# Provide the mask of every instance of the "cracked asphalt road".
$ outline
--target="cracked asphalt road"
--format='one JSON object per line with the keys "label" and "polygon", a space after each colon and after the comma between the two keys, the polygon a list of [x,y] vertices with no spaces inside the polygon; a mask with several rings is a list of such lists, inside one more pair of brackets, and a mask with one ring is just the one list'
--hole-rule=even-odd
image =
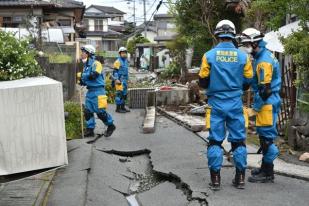
{"label": "cracked asphalt road", "polygon": [[[144,116],[144,110],[131,110],[131,113],[124,114],[113,114],[117,129],[111,138],[102,137],[92,144],[86,144],[89,139],[68,141],[69,161],[69,166],[61,169],[57,172],[48,200],[48,206],[80,206],[116,206],[129,205],[126,197],[133,194],[141,206],[150,206],[154,205],[163,206],[176,206],[187,205],[191,206],[210,205],[250,205],[254,206],[265,205],[308,205],[308,199],[309,183],[305,181],[277,175],[275,184],[256,184],[246,183],[246,190],[237,190],[230,185],[235,171],[226,160],[222,172],[222,181],[223,189],[218,192],[211,191],[208,186],[209,180],[209,173],[207,167],[207,161],[204,155],[206,145],[204,141],[193,133],[162,116],[158,116],[156,122],[156,132],[152,134],[142,134],[142,124]],[[99,120],[97,133],[103,133],[104,127]],[[111,107],[110,112],[115,109]]]}

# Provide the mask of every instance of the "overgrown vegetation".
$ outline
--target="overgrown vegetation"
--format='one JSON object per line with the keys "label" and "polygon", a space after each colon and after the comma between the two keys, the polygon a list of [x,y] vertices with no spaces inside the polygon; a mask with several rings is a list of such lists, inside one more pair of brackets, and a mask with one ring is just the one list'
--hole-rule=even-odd
{"label": "overgrown vegetation", "polygon": [[29,44],[28,40],[18,40],[10,33],[0,31],[0,81],[15,80],[27,77],[33,77],[38,76],[42,74],[42,70],[35,59],[36,54],[35,50],[29,48]]}
{"label": "overgrown vegetation", "polygon": [[[220,20],[227,19],[233,21],[236,27],[237,31],[240,31],[243,16],[241,11],[238,13],[233,10],[229,9],[225,1],[211,0],[206,1],[204,0],[180,0],[173,3],[171,3],[171,12],[176,18],[176,23],[179,35],[181,33],[181,39],[185,39],[185,42],[187,42],[187,47],[194,48],[193,61],[193,65],[198,66],[200,65],[200,61],[204,53],[213,47],[217,43],[216,39],[213,34],[215,26]],[[183,43],[181,40],[179,43]]]}
{"label": "overgrown vegetation", "polygon": [[179,76],[180,74],[180,79],[185,81],[186,76],[188,71],[186,67],[186,49],[188,48],[189,44],[188,38],[184,37],[186,36],[179,35],[174,41],[167,43],[167,47],[170,51],[171,59],[172,57],[173,61],[163,73],[163,77],[168,77]]}
{"label": "overgrown vegetation", "polygon": [[175,62],[171,62],[165,70],[161,73],[160,77],[164,79],[179,77],[181,72],[180,73],[180,69],[179,65]]}
{"label": "overgrown vegetation", "polygon": [[51,63],[72,63],[73,61],[72,57],[68,55],[59,53],[54,53],[46,55],[48,56],[50,64]]}
{"label": "overgrown vegetation", "polygon": [[[81,114],[80,105],[79,103],[67,101],[67,102],[64,103],[64,110],[69,113],[69,116],[66,118],[65,123],[65,127],[66,135],[67,139],[72,139],[81,138],[82,134],[81,125]],[[85,123],[84,121],[84,125],[86,125]]]}

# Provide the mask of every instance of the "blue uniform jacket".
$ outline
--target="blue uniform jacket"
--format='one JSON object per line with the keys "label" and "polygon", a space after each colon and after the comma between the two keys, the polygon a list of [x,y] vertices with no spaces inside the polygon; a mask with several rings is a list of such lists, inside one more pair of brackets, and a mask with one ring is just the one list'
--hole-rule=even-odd
{"label": "blue uniform jacket", "polygon": [[[266,47],[266,42],[262,41],[259,44],[260,51],[254,55],[254,60],[253,64],[254,68],[254,76],[252,86],[253,90],[255,94],[254,100],[254,104],[253,108],[257,111],[260,111],[261,107],[266,104],[274,104],[274,96],[275,97],[280,99],[279,94],[281,87],[281,75],[280,66],[278,61],[275,57]],[[266,84],[270,84],[272,95],[264,102],[259,95],[259,89],[263,88]]]}
{"label": "blue uniform jacket", "polygon": [[128,60],[126,58],[118,57],[118,58],[114,63],[114,69],[113,76],[115,80],[120,80],[120,79],[124,80],[128,80]]}
{"label": "blue uniform jacket", "polygon": [[201,67],[199,74],[200,78],[209,78],[209,85],[207,91],[207,97],[212,97],[213,96],[222,99],[230,98],[239,97],[243,94],[243,85],[251,83],[253,76],[253,71],[249,56],[244,52],[238,49],[234,46],[232,42],[221,42],[214,48],[203,55]]}
{"label": "blue uniform jacket", "polygon": [[94,57],[90,58],[89,58],[87,62],[84,65],[84,67],[83,72],[81,77],[82,83],[83,85],[87,86],[88,89],[95,88],[104,87],[105,83],[104,81],[103,70],[102,64],[98,61],[96,61]]}

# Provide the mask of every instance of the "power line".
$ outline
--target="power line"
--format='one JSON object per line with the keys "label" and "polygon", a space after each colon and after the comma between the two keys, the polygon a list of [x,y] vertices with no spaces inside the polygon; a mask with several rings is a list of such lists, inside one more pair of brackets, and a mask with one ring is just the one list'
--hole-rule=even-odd
{"label": "power line", "polygon": [[[152,18],[155,14],[157,11],[158,13],[158,11],[161,6],[163,2],[162,0],[160,0],[160,1],[157,6],[156,8],[149,19],[144,26],[143,30],[144,29],[147,28],[149,24],[150,23]],[[137,31],[134,32],[134,33],[123,37],[123,39],[124,39],[132,35],[136,35],[137,33]]]}
{"label": "power line", "polygon": [[157,1],[158,0],[154,0],[156,1],[153,1],[153,3],[149,9],[148,9],[146,13],[148,13],[150,10],[151,12],[151,10]]}

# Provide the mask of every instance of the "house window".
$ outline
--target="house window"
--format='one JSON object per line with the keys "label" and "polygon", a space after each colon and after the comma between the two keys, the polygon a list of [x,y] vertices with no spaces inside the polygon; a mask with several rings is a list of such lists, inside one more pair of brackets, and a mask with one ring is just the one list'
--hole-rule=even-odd
{"label": "house window", "polygon": [[20,26],[19,25],[22,21],[22,17],[20,16],[17,16],[13,17],[3,17],[2,20],[3,20],[2,25],[4,27],[16,28]]}
{"label": "house window", "polygon": [[69,19],[59,19],[58,22],[60,26],[71,26],[71,20]]}
{"label": "house window", "polygon": [[96,19],[95,22],[95,31],[103,31],[103,20],[101,19]]}
{"label": "house window", "polygon": [[112,21],[121,21],[121,17],[114,17],[113,16]]}
{"label": "house window", "polygon": [[88,19],[84,19],[83,22],[84,26],[89,30],[89,20]]}

